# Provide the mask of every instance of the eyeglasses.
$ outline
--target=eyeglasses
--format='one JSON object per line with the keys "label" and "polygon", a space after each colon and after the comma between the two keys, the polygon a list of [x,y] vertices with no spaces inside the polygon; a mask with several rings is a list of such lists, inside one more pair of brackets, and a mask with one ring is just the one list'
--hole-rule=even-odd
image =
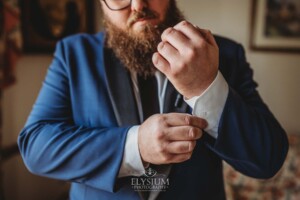
{"label": "eyeglasses", "polygon": [[133,0],[103,0],[108,8],[111,10],[115,11],[122,10],[126,8],[131,5],[131,1]]}

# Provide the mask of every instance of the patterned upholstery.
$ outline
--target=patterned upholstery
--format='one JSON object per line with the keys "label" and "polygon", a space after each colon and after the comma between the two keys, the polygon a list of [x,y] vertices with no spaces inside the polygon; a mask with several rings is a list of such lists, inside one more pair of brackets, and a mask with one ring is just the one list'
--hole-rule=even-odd
{"label": "patterned upholstery", "polygon": [[225,187],[227,194],[227,199],[230,200],[299,200],[300,198],[300,134],[298,135],[289,135],[289,139],[290,147],[286,160],[281,170],[272,178],[268,180],[259,180],[247,177],[243,175],[236,171],[231,167],[228,164],[224,163],[224,173]]}

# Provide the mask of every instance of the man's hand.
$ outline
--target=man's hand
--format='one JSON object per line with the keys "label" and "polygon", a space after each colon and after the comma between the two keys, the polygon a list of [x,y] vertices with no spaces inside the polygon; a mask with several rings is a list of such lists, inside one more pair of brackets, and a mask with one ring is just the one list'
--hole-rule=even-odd
{"label": "man's hand", "polygon": [[162,41],[158,46],[158,51],[154,54],[152,59],[154,64],[157,69],[164,73],[178,91],[187,98],[198,96],[211,84],[217,75],[219,62],[219,50],[215,40],[210,31],[198,28],[186,21],[182,21],[175,26],[167,29],[164,31],[161,37]]}
{"label": "man's hand", "polygon": [[192,115],[176,113],[171,113],[167,114],[157,114],[150,117],[139,127],[138,138],[138,142],[140,154],[143,161],[154,164],[164,164],[177,163],[182,162],[188,160],[191,156],[194,149],[196,145],[196,140],[202,137],[202,130],[207,126],[207,122],[205,120]]}

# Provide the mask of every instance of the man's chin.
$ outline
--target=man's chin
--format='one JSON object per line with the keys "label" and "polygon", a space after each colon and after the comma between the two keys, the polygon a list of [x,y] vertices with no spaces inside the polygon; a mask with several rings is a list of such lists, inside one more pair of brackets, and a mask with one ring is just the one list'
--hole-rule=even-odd
{"label": "man's chin", "polygon": [[137,36],[145,34],[147,34],[147,30],[154,29],[158,26],[156,25],[152,25],[154,24],[144,21],[137,21],[139,22],[135,22],[130,29],[132,30],[130,31],[132,35]]}
{"label": "man's chin", "polygon": [[135,26],[132,26],[131,29],[130,34],[133,36],[137,37],[141,35],[145,32],[146,26],[144,25],[139,25]]}

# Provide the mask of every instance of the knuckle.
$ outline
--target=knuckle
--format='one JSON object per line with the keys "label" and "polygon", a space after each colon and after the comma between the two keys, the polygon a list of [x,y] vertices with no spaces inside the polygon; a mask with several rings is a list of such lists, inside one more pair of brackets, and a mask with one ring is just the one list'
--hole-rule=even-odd
{"label": "knuckle", "polygon": [[157,49],[159,52],[164,49],[165,43],[164,42],[160,42],[157,47]]}
{"label": "knuckle", "polygon": [[205,35],[206,40],[207,39],[213,35],[211,31],[207,29],[206,31],[205,29],[205,34],[204,32]]}
{"label": "knuckle", "polygon": [[156,125],[156,130],[157,132],[161,132],[163,130],[167,127],[168,127],[167,118],[165,115],[157,114],[153,117],[156,117],[154,118]]}
{"label": "knuckle", "polygon": [[190,150],[193,151],[196,145],[196,141],[191,141],[190,144]]}
{"label": "knuckle", "polygon": [[169,154],[165,154],[167,153],[161,155],[163,156],[161,158],[164,163],[169,163],[171,160],[171,155]]}
{"label": "knuckle", "polygon": [[187,152],[189,152],[193,150],[192,142],[188,142],[187,146],[188,148],[187,147]]}
{"label": "knuckle", "polygon": [[190,115],[185,115],[184,120],[186,124],[187,125],[191,125],[192,120]]}
{"label": "knuckle", "polygon": [[197,135],[197,131],[198,132],[196,128],[195,127],[191,127],[189,130],[188,134],[188,138],[193,139],[195,139]]}
{"label": "knuckle", "polygon": [[184,19],[183,21],[181,21],[174,26],[175,29],[177,29],[184,25],[186,23]]}
{"label": "knuckle", "polygon": [[196,57],[196,47],[189,47],[191,48],[187,48],[185,52],[187,60],[188,59],[192,59]]}
{"label": "knuckle", "polygon": [[198,48],[203,48],[204,47],[206,43],[204,39],[201,37],[197,37],[199,38],[195,39],[195,46]]}
{"label": "knuckle", "polygon": [[193,142],[189,141],[187,145],[187,152],[191,152],[193,150],[194,146],[193,147]]}
{"label": "knuckle", "polygon": [[170,27],[168,28],[163,32],[162,37],[163,40],[167,38],[165,37],[167,37],[172,34],[174,33],[174,28]]}
{"label": "knuckle", "polygon": [[165,125],[166,123],[166,116],[165,115],[157,114],[156,117],[157,123],[161,125]]}
{"label": "knuckle", "polygon": [[166,152],[166,145],[161,144],[159,145],[158,145],[157,149],[158,153],[163,154],[167,153]]}
{"label": "knuckle", "polygon": [[157,130],[155,133],[155,139],[158,140],[162,140],[163,139],[165,134],[164,133],[162,130]]}
{"label": "knuckle", "polygon": [[205,49],[207,46],[207,42],[206,42],[204,37],[203,36],[199,37],[199,38],[195,40],[195,46],[201,49]]}
{"label": "knuckle", "polygon": [[187,144],[185,146],[184,151],[187,152],[192,152],[195,146],[194,142],[192,141],[191,141],[187,142]]}
{"label": "knuckle", "polygon": [[186,26],[190,24],[188,21],[184,20],[180,22],[179,25],[182,26]]}

